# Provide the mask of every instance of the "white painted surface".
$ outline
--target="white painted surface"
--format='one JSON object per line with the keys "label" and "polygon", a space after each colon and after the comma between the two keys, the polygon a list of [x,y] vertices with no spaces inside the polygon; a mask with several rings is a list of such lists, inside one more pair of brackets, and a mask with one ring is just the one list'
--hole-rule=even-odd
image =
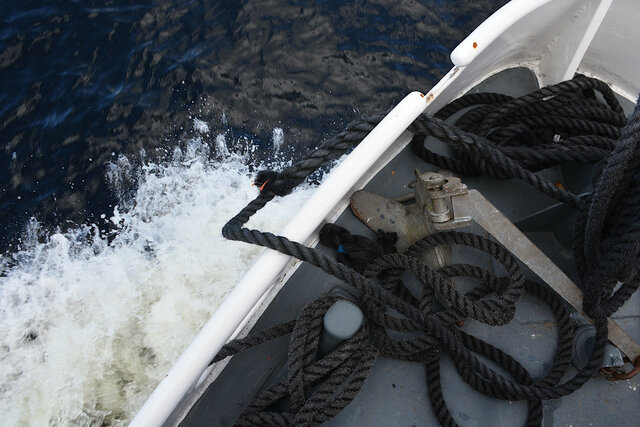
{"label": "white painted surface", "polygon": [[526,64],[536,73],[541,86],[553,84],[573,77],[613,0],[514,0],[500,9],[469,35],[451,54],[452,63],[465,68],[468,75],[475,76],[485,75],[487,70],[499,71],[505,68]]}
{"label": "white painted surface", "polygon": [[[576,71],[605,80],[618,93],[635,102],[640,90],[640,59],[634,52],[640,44],[640,2],[636,0],[513,0],[495,13],[468,36],[451,54],[452,63],[464,69],[467,76],[486,76],[488,70],[495,72],[518,65],[527,65],[536,73],[542,86],[569,79]],[[474,84],[480,80],[473,79]]]}
{"label": "white painted surface", "polygon": [[584,55],[594,36],[601,24],[613,0],[582,1],[581,9],[577,9],[568,16],[568,20],[560,34],[555,36],[550,42],[549,49],[544,52],[540,62],[540,73],[541,85],[553,84],[573,78]]}
{"label": "white painted surface", "polygon": [[640,0],[614,0],[601,25],[596,33],[579,66],[579,71],[601,78],[611,85],[613,89],[633,102],[637,99],[640,88],[640,56],[637,52],[640,45]]}
{"label": "white painted surface", "polygon": [[452,51],[451,58],[453,64],[460,67],[465,67],[482,55],[486,55],[485,50],[492,57],[498,56],[498,47],[509,48],[503,51],[503,56],[511,56],[510,50],[517,51],[528,40],[534,38],[540,34],[522,27],[523,32],[519,36],[515,31],[519,23],[544,6],[552,2],[552,0],[521,0],[519,1],[512,1],[501,8],[492,15],[479,26]]}

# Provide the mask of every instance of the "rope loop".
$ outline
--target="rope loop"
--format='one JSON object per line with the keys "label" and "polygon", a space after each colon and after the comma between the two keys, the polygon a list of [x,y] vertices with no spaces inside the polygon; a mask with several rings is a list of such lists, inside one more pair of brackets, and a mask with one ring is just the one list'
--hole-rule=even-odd
{"label": "rope loop", "polygon": [[[440,380],[440,354],[448,352],[462,378],[476,390],[497,399],[528,401],[527,426],[542,425],[542,400],[564,397],[583,386],[599,369],[608,339],[607,319],[640,287],[640,273],[636,267],[640,252],[640,102],[628,122],[612,90],[602,81],[578,75],[573,79],[515,98],[500,94],[468,94],[454,101],[432,117],[420,116],[408,129],[415,134],[410,146],[419,157],[436,166],[467,176],[483,175],[498,179],[516,179],[579,211],[574,234],[574,258],[584,296],[584,310],[595,322],[596,331],[592,353],[584,367],[569,376],[573,331],[565,303],[547,287],[525,279],[519,263],[506,249],[489,239],[469,233],[445,232],[424,237],[403,254],[393,253],[395,238],[379,233],[378,243],[333,226],[324,231],[324,242],[337,249],[338,260],[279,235],[243,228],[250,218],[276,196],[284,196],[321,166],[353,149],[383,118],[377,115],[349,125],[345,131],[324,142],[300,162],[279,172],[261,172],[256,179],[261,193],[222,228],[223,237],[273,249],[309,263],[340,280],[353,291],[366,319],[360,331],[318,361],[317,350],[324,313],[335,297],[324,296],[308,304],[297,318],[225,344],[212,363],[280,336],[291,334],[286,378],[260,393],[245,409],[235,425],[317,425],[330,419],[346,406],[360,390],[378,355],[425,363],[428,394],[441,425],[457,425],[443,398]],[[460,327],[467,318],[490,325],[504,325],[514,317],[517,301],[525,291],[547,304],[556,317],[558,337],[553,366],[542,378],[533,378],[525,368],[506,352],[465,332]],[[569,162],[591,164],[606,161],[591,196],[583,197],[543,178],[535,172]],[[419,261],[425,251],[442,250],[451,245],[465,246],[484,252],[504,267],[505,278],[472,264],[455,264],[432,268]],[[426,137],[434,137],[449,145],[450,154],[444,155],[425,148]],[[423,285],[418,293],[402,282],[403,271],[411,271]],[[460,277],[472,278],[477,284],[466,293],[457,289],[454,279]],[[505,376],[486,364],[481,358],[488,358],[510,375]],[[458,112],[454,125],[444,122]],[[359,253],[358,245],[371,246]]]}

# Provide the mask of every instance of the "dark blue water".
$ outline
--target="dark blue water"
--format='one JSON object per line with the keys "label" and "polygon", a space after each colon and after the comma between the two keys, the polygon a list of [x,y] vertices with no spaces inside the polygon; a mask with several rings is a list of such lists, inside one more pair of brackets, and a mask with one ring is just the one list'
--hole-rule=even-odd
{"label": "dark blue water", "polygon": [[274,126],[283,128],[288,146],[296,146],[299,154],[354,119],[387,109],[412,90],[427,90],[450,69],[449,53],[461,39],[505,1],[483,0],[359,1],[347,4],[334,0],[294,1],[57,1],[3,2],[0,18],[0,172],[0,250],[12,250],[30,217],[35,217],[46,227],[52,228],[99,221],[100,214],[112,211],[118,199],[105,178],[106,165],[121,153],[136,162],[143,149],[147,159],[165,155],[189,137],[192,115],[209,122],[225,114],[228,129],[237,136],[246,136],[261,148],[268,148]]}

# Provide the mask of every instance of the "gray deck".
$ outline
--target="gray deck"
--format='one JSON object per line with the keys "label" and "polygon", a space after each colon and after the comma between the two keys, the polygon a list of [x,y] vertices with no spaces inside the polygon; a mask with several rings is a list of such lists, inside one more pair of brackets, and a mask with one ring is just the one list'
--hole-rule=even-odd
{"label": "gray deck", "polygon": [[[438,425],[427,395],[424,366],[418,363],[379,358],[363,389],[353,402],[326,425],[339,426],[387,426]],[[281,380],[285,373],[284,367],[288,341],[285,337],[235,356],[182,422],[182,426],[201,425],[226,426],[232,423],[257,392]],[[488,178],[464,178],[463,182],[481,192],[500,210],[515,223],[571,277],[575,280],[569,244],[574,214],[569,207],[553,214],[553,221],[542,223],[529,217],[557,203],[526,184],[515,181],[500,181]],[[572,395],[544,403],[544,425],[608,425],[627,426],[640,425],[637,413],[640,406],[640,377],[628,381],[610,382],[602,378],[594,378]],[[553,317],[545,305],[525,294],[518,304],[515,318],[510,324],[499,327],[491,327],[467,320],[464,330],[503,349],[513,356],[537,379],[549,369],[553,359],[557,331]],[[448,356],[442,358],[442,388],[450,411],[459,424],[465,426],[504,426],[523,425],[526,417],[525,402],[506,402],[487,397],[473,390],[459,376]],[[272,325],[295,318],[305,304],[341,284],[338,280],[310,265],[302,265],[288,282],[255,326],[254,330],[261,330]],[[415,167],[425,171],[435,169],[419,159],[407,148],[384,168],[366,187],[370,191],[392,197],[409,192],[406,185],[412,178]],[[518,96],[537,89],[537,82],[532,73],[523,68],[505,71],[485,81],[472,91],[492,91]],[[583,172],[579,175],[573,165],[542,171],[553,182],[559,180],[569,189],[577,193],[591,191],[593,177]],[[636,293],[613,317],[636,341],[640,341],[640,294]],[[371,232],[347,210],[340,217],[337,223],[350,229],[352,233],[370,236]],[[495,267],[487,257],[454,252],[454,262],[472,262],[491,270]],[[633,106],[625,101],[624,107],[629,111]],[[482,232],[478,227],[469,229],[477,233]]]}

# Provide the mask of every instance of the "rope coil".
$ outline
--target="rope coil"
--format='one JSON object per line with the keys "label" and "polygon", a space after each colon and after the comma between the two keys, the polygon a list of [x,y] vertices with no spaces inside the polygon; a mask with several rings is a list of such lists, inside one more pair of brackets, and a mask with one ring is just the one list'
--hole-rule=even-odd
{"label": "rope coil", "polygon": [[[379,257],[362,265],[346,256],[341,241],[331,246],[342,248],[342,263],[285,237],[243,227],[248,219],[277,195],[282,197],[323,164],[342,155],[359,143],[381,119],[379,115],[351,125],[344,132],[329,140],[301,162],[265,179],[259,195],[223,227],[224,238],[260,245],[308,262],[352,286],[359,295],[358,303],[366,316],[362,330],[319,361],[315,357],[322,315],[333,297],[323,297],[309,304],[296,319],[226,344],[212,363],[279,336],[291,333],[287,380],[260,393],[239,418],[235,425],[316,425],[334,416],[356,396],[379,354],[426,364],[428,393],[440,423],[449,426],[457,425],[446,406],[440,384],[440,353],[449,352],[461,377],[477,390],[494,398],[528,401],[527,425],[542,425],[542,399],[557,399],[578,389],[598,370],[607,341],[607,317],[623,304],[638,287],[640,280],[634,266],[640,250],[640,157],[636,146],[640,136],[640,106],[636,108],[628,124],[611,89],[605,83],[579,75],[571,80],[516,98],[495,94],[474,94],[463,96],[442,109],[435,117],[421,116],[411,126],[414,152],[426,161],[464,175],[486,175],[501,179],[518,179],[581,211],[574,238],[575,258],[585,296],[585,310],[595,321],[596,333],[593,351],[585,366],[562,384],[571,360],[572,329],[564,302],[542,285],[526,280],[516,259],[501,246],[485,238],[468,233],[445,232],[426,237],[412,246],[405,254],[389,254],[381,249],[367,252]],[[513,357],[491,345],[458,329],[457,324],[468,317],[493,326],[508,323],[515,313],[515,303],[525,291],[549,305],[558,322],[559,334],[553,369],[542,378],[534,380]],[[606,159],[607,163],[590,198],[586,200],[538,176],[535,171],[567,162],[592,163]],[[455,264],[432,270],[416,259],[423,250],[442,245],[464,245],[487,253],[506,268],[507,277],[498,277],[477,265]],[[433,136],[452,146],[452,158],[431,152],[424,147],[424,137]],[[404,270],[412,271],[424,286],[419,296],[412,295],[399,278]],[[479,285],[465,295],[459,292],[447,279],[463,276],[479,280]],[[511,375],[510,379],[482,363],[478,355],[494,361]],[[469,106],[475,107],[461,116],[453,127],[442,120]],[[273,404],[288,397],[289,409],[284,412],[269,410]],[[447,308],[434,313],[435,300]],[[624,283],[614,292],[616,282],[622,278]],[[343,263],[352,263],[362,274]],[[314,383],[317,391],[308,393]],[[596,90],[605,102],[598,101]]]}

